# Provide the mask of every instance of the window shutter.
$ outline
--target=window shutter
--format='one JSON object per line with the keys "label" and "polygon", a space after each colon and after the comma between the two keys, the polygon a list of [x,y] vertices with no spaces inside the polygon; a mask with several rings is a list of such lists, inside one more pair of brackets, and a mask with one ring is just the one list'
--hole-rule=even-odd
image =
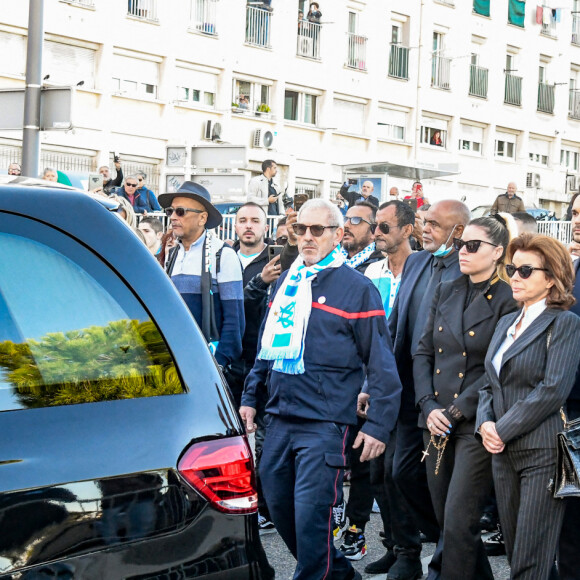
{"label": "window shutter", "polygon": [[87,48],[60,43],[52,41],[45,41],[43,47],[44,51],[43,56],[43,75],[50,74],[50,84],[75,86],[79,81],[84,81],[84,88],[94,88],[95,68],[95,51]]}

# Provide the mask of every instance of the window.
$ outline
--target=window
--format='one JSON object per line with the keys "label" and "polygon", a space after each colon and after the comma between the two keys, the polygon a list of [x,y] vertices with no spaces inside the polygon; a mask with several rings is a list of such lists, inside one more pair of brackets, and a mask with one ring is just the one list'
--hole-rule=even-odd
{"label": "window", "polygon": [[147,60],[119,54],[113,55],[113,69],[118,76],[113,77],[113,92],[138,97],[142,97],[157,98],[157,90],[159,82],[159,63],[155,60]]}
{"label": "window", "polygon": [[0,31],[0,70],[4,74],[24,76],[26,67],[26,37],[21,35]]}
{"label": "window", "polygon": [[177,67],[177,76],[178,80],[177,91],[177,100],[183,102],[199,104],[214,109],[217,89],[217,77],[215,74],[183,67]]}
{"label": "window", "polygon": [[530,164],[539,165],[546,167],[548,166],[549,158],[550,142],[543,140],[533,138],[529,138],[529,147],[528,151],[529,159]]}
{"label": "window", "polygon": [[378,137],[391,140],[404,141],[405,139],[407,120],[407,113],[403,111],[399,111],[386,108],[378,108]]}
{"label": "window", "polygon": [[490,17],[490,0],[473,0],[473,11],[477,14]]}
{"label": "window", "polygon": [[337,129],[342,132],[359,135],[364,134],[365,124],[365,105],[361,103],[335,98],[333,101],[334,113],[334,117]]}
{"label": "window", "polygon": [[567,171],[577,172],[579,169],[579,152],[574,150],[568,149],[561,149],[560,156],[560,165],[566,168]]}
{"label": "window", "polygon": [[150,21],[157,22],[157,0],[128,0],[128,15]]}
{"label": "window", "polygon": [[7,254],[0,265],[1,292],[0,299],[0,409],[5,410],[75,404],[183,393],[183,388],[169,351],[157,328],[134,294],[116,274],[89,250],[54,229],[31,220],[3,215],[0,219],[0,246]]}
{"label": "window", "polygon": [[43,76],[50,75],[47,83],[53,85],[67,85],[76,86],[79,82],[83,81],[83,87],[91,89],[94,88],[95,69],[95,50],[83,47],[51,41],[45,41],[43,46],[44,50],[43,55]]}
{"label": "window", "polygon": [[284,119],[309,124],[315,125],[317,118],[317,97],[314,95],[292,90],[285,90],[284,115]]}
{"label": "window", "polygon": [[234,79],[233,84],[233,95],[232,104],[236,104],[241,112],[257,112],[260,107],[262,112],[268,113],[270,110],[270,83],[249,81],[238,79]]}
{"label": "window", "polygon": [[525,12],[525,0],[508,0],[508,23],[524,28]]}
{"label": "window", "polygon": [[516,135],[510,134],[498,133],[497,138],[495,141],[495,156],[499,158],[503,158],[507,160],[515,160],[516,150]]}
{"label": "window", "polygon": [[439,147],[446,148],[447,142],[447,121],[427,117],[422,119],[421,134],[421,143]]}
{"label": "window", "polygon": [[461,123],[461,136],[459,140],[459,149],[461,152],[480,156],[482,154],[483,134],[483,129],[475,126]]}

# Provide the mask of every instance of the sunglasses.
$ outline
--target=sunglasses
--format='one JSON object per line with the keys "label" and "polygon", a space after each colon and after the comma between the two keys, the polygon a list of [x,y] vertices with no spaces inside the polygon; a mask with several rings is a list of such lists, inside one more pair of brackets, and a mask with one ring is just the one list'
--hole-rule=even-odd
{"label": "sunglasses", "polygon": [[126,183],[125,185],[128,187],[136,187],[139,185],[136,183]]}
{"label": "sunglasses", "polygon": [[482,243],[484,243],[498,248],[498,245],[482,240],[473,240],[465,241],[459,238],[453,238],[453,247],[458,253],[464,246],[468,253],[476,253]]}
{"label": "sunglasses", "polygon": [[145,180],[142,178],[138,178],[139,183],[140,182]]}
{"label": "sunglasses", "polygon": [[170,207],[165,209],[165,213],[167,217],[171,217],[175,213],[179,217],[184,217],[187,212],[191,212],[200,214],[202,213],[206,213],[205,210],[201,210],[193,208],[178,207],[174,208]]}
{"label": "sunglasses", "polygon": [[391,226],[385,222],[381,222],[381,223],[376,224],[377,229],[384,234],[389,234],[391,228],[399,228],[402,226]]}
{"label": "sunglasses", "polygon": [[308,226],[300,223],[291,224],[295,233],[295,234],[301,236],[305,234],[309,228],[311,233],[314,237],[319,237],[323,235],[325,229],[335,229],[340,226],[332,226],[314,225]]}
{"label": "sunglasses", "polygon": [[507,274],[511,279],[517,271],[521,279],[528,279],[532,274],[536,270],[548,272],[548,269],[544,268],[540,268],[534,267],[528,265],[524,265],[516,268],[513,264],[505,264],[505,269]]}
{"label": "sunglasses", "polygon": [[288,237],[286,236],[282,236],[275,239],[277,245],[285,245],[287,242],[288,241]]}
{"label": "sunglasses", "polygon": [[349,217],[347,216],[345,219],[345,226],[347,222],[349,222],[353,225],[358,225],[362,222],[363,222],[367,223],[370,227],[373,233],[376,227],[376,224],[369,221],[359,216],[355,216]]}

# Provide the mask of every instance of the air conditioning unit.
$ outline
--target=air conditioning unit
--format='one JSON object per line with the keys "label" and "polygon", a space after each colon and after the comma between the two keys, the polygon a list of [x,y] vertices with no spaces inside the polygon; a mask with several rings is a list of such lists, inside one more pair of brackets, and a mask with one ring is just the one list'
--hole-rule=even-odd
{"label": "air conditioning unit", "polygon": [[566,177],[566,181],[567,191],[570,192],[574,191],[574,192],[579,190],[579,184],[580,180],[577,175],[567,175]]}
{"label": "air conditioning unit", "polygon": [[221,134],[222,128],[221,123],[220,123],[210,119],[204,122],[203,133],[203,138],[206,140],[216,141],[217,140],[221,140]]}
{"label": "air conditioning unit", "polygon": [[255,148],[263,148],[272,149],[274,145],[275,141],[275,134],[269,130],[257,129],[254,131],[253,146]]}
{"label": "air conditioning unit", "polygon": [[540,174],[536,173],[527,173],[526,176],[526,188],[540,188],[541,184],[541,178]]}

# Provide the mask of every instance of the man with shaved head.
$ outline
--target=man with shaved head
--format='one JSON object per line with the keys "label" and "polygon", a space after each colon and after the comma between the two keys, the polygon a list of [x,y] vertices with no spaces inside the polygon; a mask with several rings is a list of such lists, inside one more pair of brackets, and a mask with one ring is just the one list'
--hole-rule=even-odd
{"label": "man with shaved head", "polygon": [[525,212],[525,207],[522,198],[516,195],[517,190],[517,186],[515,182],[509,182],[506,193],[498,195],[492,206],[490,213],[493,215],[500,212],[512,213],[519,212]]}
{"label": "man with shaved head", "polygon": [[367,181],[363,182],[361,189],[361,194],[365,201],[370,203],[374,205],[374,206],[378,208],[379,202],[378,198],[373,195],[372,194],[374,190],[374,185],[372,181]]}
{"label": "man with shaved head", "polygon": [[[432,205],[424,215],[422,238],[423,251],[410,255],[405,264],[397,297],[388,321],[393,343],[395,356],[403,388],[400,411],[397,422],[395,448],[391,475],[395,485],[391,485],[389,502],[405,507],[400,510],[405,517],[391,518],[391,532],[394,545],[393,555],[396,559],[389,570],[389,578],[408,579],[420,577],[421,569],[421,545],[419,530],[426,534],[430,541],[438,542],[439,532],[431,502],[424,464],[420,462],[423,445],[422,433],[418,425],[418,413],[415,403],[415,393],[412,370],[412,357],[418,345],[437,285],[441,282],[453,280],[460,276],[458,254],[453,250],[452,239],[460,236],[470,219],[470,212],[466,205],[456,200],[444,200]],[[436,576],[440,565],[441,546],[438,547],[430,566]]]}

